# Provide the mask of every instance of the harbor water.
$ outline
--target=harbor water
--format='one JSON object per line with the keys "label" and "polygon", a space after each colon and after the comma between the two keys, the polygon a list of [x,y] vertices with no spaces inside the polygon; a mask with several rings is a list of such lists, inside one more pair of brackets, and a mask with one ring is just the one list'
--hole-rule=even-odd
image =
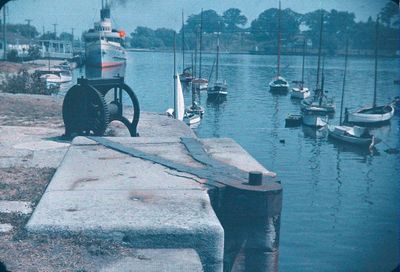
{"label": "harbor water", "polygon": [[[348,145],[329,139],[326,132],[305,127],[285,128],[285,117],[290,113],[300,113],[299,101],[290,100],[290,96],[274,96],[269,92],[268,83],[275,74],[276,56],[236,55],[222,54],[220,61],[220,77],[228,82],[228,95],[225,102],[208,101],[206,92],[200,93],[200,102],[206,111],[200,125],[194,129],[198,137],[231,137],[268,169],[277,173],[283,185],[283,209],[281,217],[279,267],[281,271],[392,271],[398,264],[398,231],[399,155],[386,152],[389,148],[399,147],[399,115],[395,115],[390,124],[371,131],[383,141],[372,151]],[[109,68],[101,70],[75,70],[75,76],[108,77],[118,74],[125,76],[125,82],[137,93],[142,111],[164,112],[173,106],[173,54],[154,52],[127,52],[127,65],[123,68]],[[346,84],[345,105],[351,110],[373,102],[374,58],[350,58]],[[344,57],[325,57],[325,83],[327,95],[335,98],[337,111],[330,123],[338,124],[344,62]],[[378,104],[386,103],[399,93],[399,86],[392,83],[398,76],[397,59],[381,58],[378,64]],[[289,81],[301,79],[302,56],[282,56],[282,75]],[[305,83],[311,89],[315,89],[317,57],[307,57],[305,68]],[[214,60],[214,54],[203,54],[203,77],[208,77]],[[187,106],[191,100],[191,93],[188,88],[184,93]],[[180,72],[182,68],[180,55],[177,62]]]}

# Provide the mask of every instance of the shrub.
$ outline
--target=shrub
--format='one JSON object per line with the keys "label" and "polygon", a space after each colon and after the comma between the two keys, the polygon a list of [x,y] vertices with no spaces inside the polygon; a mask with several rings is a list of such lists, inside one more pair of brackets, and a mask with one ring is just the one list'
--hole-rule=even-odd
{"label": "shrub", "polygon": [[40,79],[40,75],[37,73],[29,74],[26,69],[22,69],[15,75],[7,75],[5,79],[1,85],[0,83],[0,89],[2,92],[11,93],[39,94],[46,95],[50,95],[57,92],[57,88],[47,88],[45,82]]}
{"label": "shrub", "polygon": [[14,49],[13,49],[7,52],[7,60],[13,62],[18,62],[19,58],[18,55],[18,51]]}

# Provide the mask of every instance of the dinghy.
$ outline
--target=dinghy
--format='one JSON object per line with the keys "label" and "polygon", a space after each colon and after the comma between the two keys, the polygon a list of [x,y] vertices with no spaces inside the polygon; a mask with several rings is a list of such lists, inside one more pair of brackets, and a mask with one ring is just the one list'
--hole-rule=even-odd
{"label": "dinghy", "polygon": [[333,126],[329,125],[328,128],[329,136],[338,140],[357,145],[366,146],[371,148],[375,145],[381,141],[370,134],[368,128],[356,126],[352,127],[348,126]]}

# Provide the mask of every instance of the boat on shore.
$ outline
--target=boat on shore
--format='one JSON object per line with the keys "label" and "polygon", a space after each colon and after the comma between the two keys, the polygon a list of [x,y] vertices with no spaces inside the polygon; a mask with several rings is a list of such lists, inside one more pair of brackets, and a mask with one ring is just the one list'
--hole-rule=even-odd
{"label": "boat on shore", "polygon": [[125,51],[123,45],[125,37],[125,32],[114,29],[112,27],[110,16],[110,6],[106,0],[105,5],[102,3],[102,7],[100,13],[100,21],[95,23],[93,28],[84,34],[85,46],[85,52],[86,64],[90,66],[103,67],[117,66],[125,64],[126,60]]}

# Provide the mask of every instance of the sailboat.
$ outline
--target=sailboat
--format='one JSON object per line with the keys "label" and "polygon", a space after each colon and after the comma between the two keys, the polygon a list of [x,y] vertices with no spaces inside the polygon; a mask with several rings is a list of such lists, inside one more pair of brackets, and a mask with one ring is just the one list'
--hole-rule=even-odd
{"label": "sailboat", "polygon": [[192,83],[196,89],[197,90],[204,91],[208,89],[208,80],[202,77],[202,50],[203,44],[202,40],[203,32],[203,8],[201,11],[200,34],[199,47],[199,77],[192,80]]}
{"label": "sailboat", "polygon": [[374,94],[372,107],[368,106],[361,108],[352,113],[346,112],[346,121],[350,123],[362,125],[378,125],[388,123],[394,114],[395,110],[393,103],[381,106],[377,106],[376,102],[377,96],[377,77],[378,55],[378,36],[379,16],[376,21],[375,47],[375,65],[374,88]]}
{"label": "sailboat", "polygon": [[310,90],[306,87],[304,87],[304,67],[305,63],[306,43],[306,39],[304,38],[303,50],[302,69],[302,74],[301,81],[293,81],[293,83],[297,83],[298,85],[298,87],[296,87],[292,88],[291,93],[291,98],[300,99],[304,99],[310,96]]}
{"label": "sailboat", "polygon": [[323,21],[323,14],[321,10],[321,18],[320,35],[318,55],[317,79],[316,86],[313,97],[310,97],[301,101],[301,107],[302,111],[314,114],[333,114],[335,111],[335,106],[334,102],[332,98],[328,98],[325,94],[324,87],[324,79],[325,81],[324,71],[325,61],[323,60],[322,74],[321,79],[321,87],[319,84],[320,72],[320,68],[322,45]]}
{"label": "sailboat", "polygon": [[227,87],[228,87],[226,81],[221,81],[219,78],[219,51],[220,47],[219,42],[219,33],[218,31],[217,40],[217,47],[215,73],[215,79],[214,86],[210,87],[208,87],[207,92],[208,97],[213,97],[217,98],[220,97],[224,97],[228,94]]}
{"label": "sailboat", "polygon": [[200,115],[192,113],[186,113],[185,110],[184,99],[182,87],[181,82],[179,75],[176,71],[176,51],[175,34],[174,37],[174,107],[173,109],[169,109],[166,111],[167,115],[173,117],[178,120],[183,121],[187,124],[190,125],[198,123],[201,121]]}
{"label": "sailboat", "polygon": [[203,107],[198,104],[196,100],[196,90],[194,85],[192,85],[192,104],[186,108],[186,113],[189,114],[196,114],[202,117],[205,111]]}
{"label": "sailboat", "polygon": [[278,22],[278,42],[277,67],[277,76],[269,83],[270,91],[270,92],[275,93],[287,93],[289,89],[289,83],[281,76],[280,75],[280,59],[281,39],[281,2],[279,1]]}
{"label": "sailboat", "polygon": [[336,125],[328,125],[328,135],[331,137],[341,141],[357,145],[368,146],[371,148],[380,141],[370,134],[368,129],[364,127],[343,125],[342,119],[344,100],[344,95],[346,78],[348,58],[348,41],[346,47],[345,64],[342,91],[341,107],[340,112],[339,125],[335,126]]}
{"label": "sailboat", "polygon": [[185,39],[184,20],[184,14],[182,10],[182,65],[183,71],[182,73],[179,77],[181,82],[189,83],[190,82],[193,80],[193,74],[192,67],[185,67]]}

